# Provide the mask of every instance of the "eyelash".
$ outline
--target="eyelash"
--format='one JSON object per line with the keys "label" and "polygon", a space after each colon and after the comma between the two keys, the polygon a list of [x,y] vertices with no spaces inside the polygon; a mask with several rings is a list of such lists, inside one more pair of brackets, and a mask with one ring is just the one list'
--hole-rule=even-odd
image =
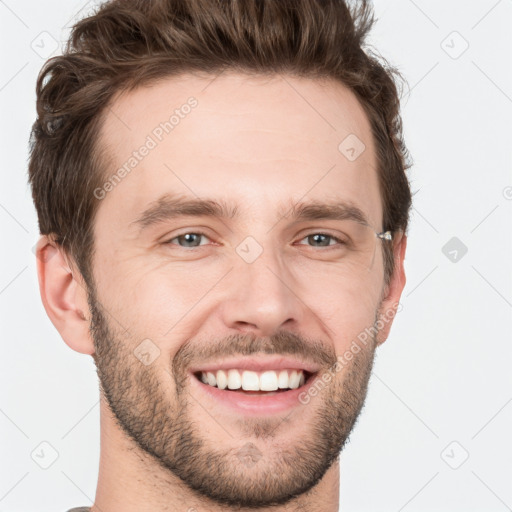
{"label": "eyelash", "polygon": [[[182,247],[176,244],[171,243],[172,241],[177,239],[188,234],[192,234],[199,235],[204,237],[209,238],[207,234],[199,231],[190,231],[179,234],[168,240],[164,242],[164,244],[173,245],[183,249],[190,250],[198,249],[202,246],[192,247]],[[328,233],[320,232],[313,232],[305,235],[301,240],[316,235],[320,235],[325,236],[334,240],[339,243],[337,245],[340,246],[346,245],[345,241]],[[335,245],[322,246],[318,247],[310,246],[314,249],[320,248],[325,249],[331,249],[336,248],[336,243]],[[306,245],[304,244],[298,244],[301,245]]]}

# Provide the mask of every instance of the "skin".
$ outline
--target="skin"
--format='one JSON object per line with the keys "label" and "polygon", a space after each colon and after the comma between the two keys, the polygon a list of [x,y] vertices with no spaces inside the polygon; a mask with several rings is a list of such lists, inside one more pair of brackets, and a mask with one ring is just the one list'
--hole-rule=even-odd
{"label": "skin", "polygon": [[[283,208],[303,199],[352,201],[367,214],[375,231],[382,230],[382,203],[379,192],[374,148],[369,122],[355,96],[339,83],[286,76],[255,77],[225,72],[215,79],[190,75],[165,79],[117,97],[106,116],[99,138],[114,159],[108,175],[114,173],[172,111],[194,96],[199,104],[102,200],[94,224],[96,250],[93,261],[94,287],[89,290],[69,257],[44,235],[38,245],[38,272],[42,301],[51,320],[71,349],[94,356],[102,388],[100,469],[93,512],[266,510],[335,512],[339,507],[339,456],[363,406],[376,347],[387,339],[405,281],[404,264],[406,237],[398,232],[392,242],[396,269],[385,287],[381,241],[375,238],[371,257],[341,259],[335,250],[327,256],[305,236],[327,230],[335,235],[340,224],[333,220],[314,220],[295,225],[288,218],[277,215]],[[331,377],[330,383],[306,404],[299,404],[286,414],[248,418],[218,404],[192,387],[186,369],[202,362],[240,354],[294,354],[321,365],[323,376],[361,334],[386,313],[381,329]],[[239,206],[239,219],[182,217],[139,232],[130,225],[149,204],[165,192],[223,200]],[[349,161],[337,147],[350,134],[356,134],[367,148],[355,161]],[[234,250],[249,235],[264,249],[250,265]],[[146,338],[161,352],[146,366],[133,353]],[[185,242],[174,237],[199,231],[207,233],[193,255]],[[252,458],[240,456],[252,449]]]}

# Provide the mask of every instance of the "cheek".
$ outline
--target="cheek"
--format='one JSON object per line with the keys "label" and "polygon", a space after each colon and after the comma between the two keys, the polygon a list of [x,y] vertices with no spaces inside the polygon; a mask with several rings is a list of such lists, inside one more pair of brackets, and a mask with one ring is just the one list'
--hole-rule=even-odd
{"label": "cheek", "polygon": [[348,275],[331,270],[326,273],[317,275],[315,279],[303,286],[302,290],[304,301],[321,320],[328,329],[328,334],[336,345],[337,352],[350,345],[360,334],[365,332],[374,325],[376,312],[379,304],[381,284],[376,273],[369,273],[365,276],[360,275],[358,280],[351,279]]}
{"label": "cheek", "polygon": [[[229,269],[223,265],[201,262],[169,262],[147,258],[143,262],[142,258],[132,265],[122,264],[117,265],[114,276],[110,276],[109,299],[120,322],[141,336],[153,339],[165,351],[172,350],[169,340],[191,337],[191,322],[200,310],[198,307],[201,303],[201,312],[208,301],[208,293],[212,291]],[[194,325],[194,330],[201,326]]]}

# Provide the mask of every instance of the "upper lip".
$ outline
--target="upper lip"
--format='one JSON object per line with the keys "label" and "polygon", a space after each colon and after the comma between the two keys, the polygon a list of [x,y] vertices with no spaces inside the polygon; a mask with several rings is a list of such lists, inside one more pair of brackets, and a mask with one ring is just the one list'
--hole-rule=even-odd
{"label": "upper lip", "polygon": [[319,371],[320,367],[313,363],[290,357],[250,356],[252,357],[223,359],[222,361],[213,362],[209,363],[205,363],[200,366],[190,368],[191,373],[223,370],[236,369],[256,371],[289,369],[304,370],[311,373],[315,373]]}

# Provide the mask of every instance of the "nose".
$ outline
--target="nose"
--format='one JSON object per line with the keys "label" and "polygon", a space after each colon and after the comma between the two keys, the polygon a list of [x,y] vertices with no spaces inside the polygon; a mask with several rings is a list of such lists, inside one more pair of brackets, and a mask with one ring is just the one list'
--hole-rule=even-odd
{"label": "nose", "polygon": [[293,276],[274,255],[265,250],[256,261],[249,263],[238,261],[230,274],[230,285],[226,291],[221,308],[224,325],[231,329],[246,333],[250,332],[260,337],[269,336],[284,328],[292,329],[294,325],[302,322],[306,307],[302,299],[298,283],[294,280]]}

